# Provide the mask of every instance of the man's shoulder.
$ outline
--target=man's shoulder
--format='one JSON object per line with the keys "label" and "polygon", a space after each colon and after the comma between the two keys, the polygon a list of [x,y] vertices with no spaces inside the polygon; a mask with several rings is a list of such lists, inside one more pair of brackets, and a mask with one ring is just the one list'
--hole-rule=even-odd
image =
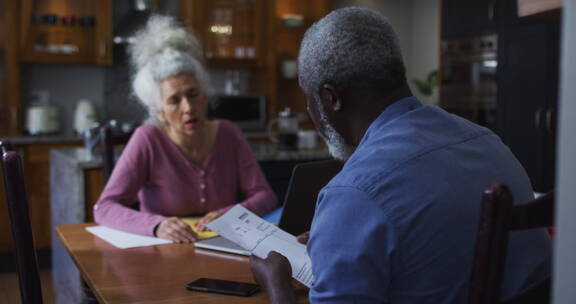
{"label": "man's shoulder", "polygon": [[341,172],[328,185],[333,186],[348,186],[360,189],[371,196],[378,195],[388,183],[395,181],[397,176],[417,175],[426,170],[432,170],[439,167],[443,163],[447,164],[453,161],[460,160],[464,161],[476,155],[469,152],[470,149],[485,151],[487,159],[495,152],[506,148],[496,135],[487,129],[457,118],[441,110],[428,107],[422,107],[375,128],[371,128],[354,153],[346,163]]}

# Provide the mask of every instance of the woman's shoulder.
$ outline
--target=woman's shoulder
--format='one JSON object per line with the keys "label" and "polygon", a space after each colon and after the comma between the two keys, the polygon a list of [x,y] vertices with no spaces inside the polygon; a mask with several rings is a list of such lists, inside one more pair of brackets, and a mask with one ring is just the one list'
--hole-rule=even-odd
{"label": "woman's shoulder", "polygon": [[130,139],[131,142],[146,143],[154,142],[158,141],[161,135],[161,132],[156,125],[148,124],[143,124],[136,128],[133,134]]}
{"label": "woman's shoulder", "polygon": [[160,132],[159,128],[155,125],[146,123],[148,124],[143,124],[137,127],[134,132],[132,136],[147,136],[145,137],[153,136],[157,136]]}
{"label": "woman's shoulder", "polygon": [[239,127],[237,125],[230,121],[225,119],[217,119],[215,120],[219,125],[219,129],[225,137],[230,138],[230,137],[237,138],[243,138],[243,134]]}

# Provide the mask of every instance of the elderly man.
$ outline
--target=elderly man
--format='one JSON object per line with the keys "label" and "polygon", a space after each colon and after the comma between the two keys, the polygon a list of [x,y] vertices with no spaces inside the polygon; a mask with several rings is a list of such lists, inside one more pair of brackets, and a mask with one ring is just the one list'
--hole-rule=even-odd
{"label": "elderly man", "polygon": [[[491,131],[435,107],[424,106],[412,95],[406,83],[404,66],[396,35],[386,18],[373,10],[358,8],[344,8],[333,12],[315,24],[306,33],[299,53],[299,78],[302,89],[307,97],[308,110],[316,126],[325,139],[333,156],[347,161],[342,170],[320,193],[308,243],[315,280],[310,291],[310,302],[316,303],[466,303],[482,191],[490,182],[501,181],[508,185],[517,201],[527,201],[532,198],[532,189],[525,171],[506,146]],[[550,258],[550,240],[544,230],[534,230],[514,233],[510,239],[508,263],[503,284],[503,296],[510,296],[549,276]],[[251,263],[256,278],[268,292],[272,303],[289,303],[295,301],[290,282],[290,269],[287,259],[276,253],[272,253],[264,260],[253,257]]]}

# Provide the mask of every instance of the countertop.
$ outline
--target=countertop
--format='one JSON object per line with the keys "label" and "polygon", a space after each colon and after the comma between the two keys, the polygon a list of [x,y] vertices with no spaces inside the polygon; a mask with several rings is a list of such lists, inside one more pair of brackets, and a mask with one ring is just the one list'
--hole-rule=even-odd
{"label": "countertop", "polygon": [[[50,144],[83,143],[83,138],[79,136],[75,135],[43,135],[33,136],[29,135],[27,136],[10,136],[0,137],[0,138],[9,142],[14,145],[21,145],[44,144]],[[250,132],[245,134],[246,138],[250,140],[266,140],[268,137],[265,132]]]}
{"label": "countertop", "polygon": [[[255,143],[251,145],[255,158],[259,161],[288,161],[315,160],[326,159],[330,157],[328,151],[324,148],[312,150],[292,151],[278,151],[276,145],[264,143]],[[100,168],[102,160],[100,153],[89,153],[85,148],[63,148],[61,149],[54,149],[51,151],[52,157],[56,157],[65,159],[69,165],[78,166],[82,169],[89,169]],[[115,150],[118,158],[121,152],[120,148]]]}
{"label": "countertop", "polygon": [[14,145],[20,145],[43,144],[53,144],[76,143],[83,143],[83,138],[78,136],[72,135],[43,135],[39,136],[14,136],[0,137]]}

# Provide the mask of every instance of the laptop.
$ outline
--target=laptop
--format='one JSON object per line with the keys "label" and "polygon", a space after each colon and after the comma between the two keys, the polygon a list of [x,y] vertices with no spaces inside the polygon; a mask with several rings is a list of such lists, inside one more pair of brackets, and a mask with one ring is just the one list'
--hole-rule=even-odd
{"label": "laptop", "polygon": [[[343,163],[336,160],[324,160],[295,165],[284,200],[283,210],[280,220],[279,227],[285,231],[296,236],[304,232],[309,231],[314,214],[316,201],[320,190],[341,170]],[[213,238],[199,241],[195,243],[196,247],[201,248],[243,255],[249,256],[251,252],[220,236]]]}
{"label": "laptop", "polygon": [[250,252],[221,236],[203,240],[195,242],[195,247],[205,249],[220,251],[236,254],[249,256]]}
{"label": "laptop", "polygon": [[320,191],[342,168],[343,162],[336,160],[324,160],[299,164],[295,166],[293,172],[284,201],[284,209],[280,218],[279,227],[283,230],[293,235],[297,236],[309,230],[313,219],[318,195]]}

